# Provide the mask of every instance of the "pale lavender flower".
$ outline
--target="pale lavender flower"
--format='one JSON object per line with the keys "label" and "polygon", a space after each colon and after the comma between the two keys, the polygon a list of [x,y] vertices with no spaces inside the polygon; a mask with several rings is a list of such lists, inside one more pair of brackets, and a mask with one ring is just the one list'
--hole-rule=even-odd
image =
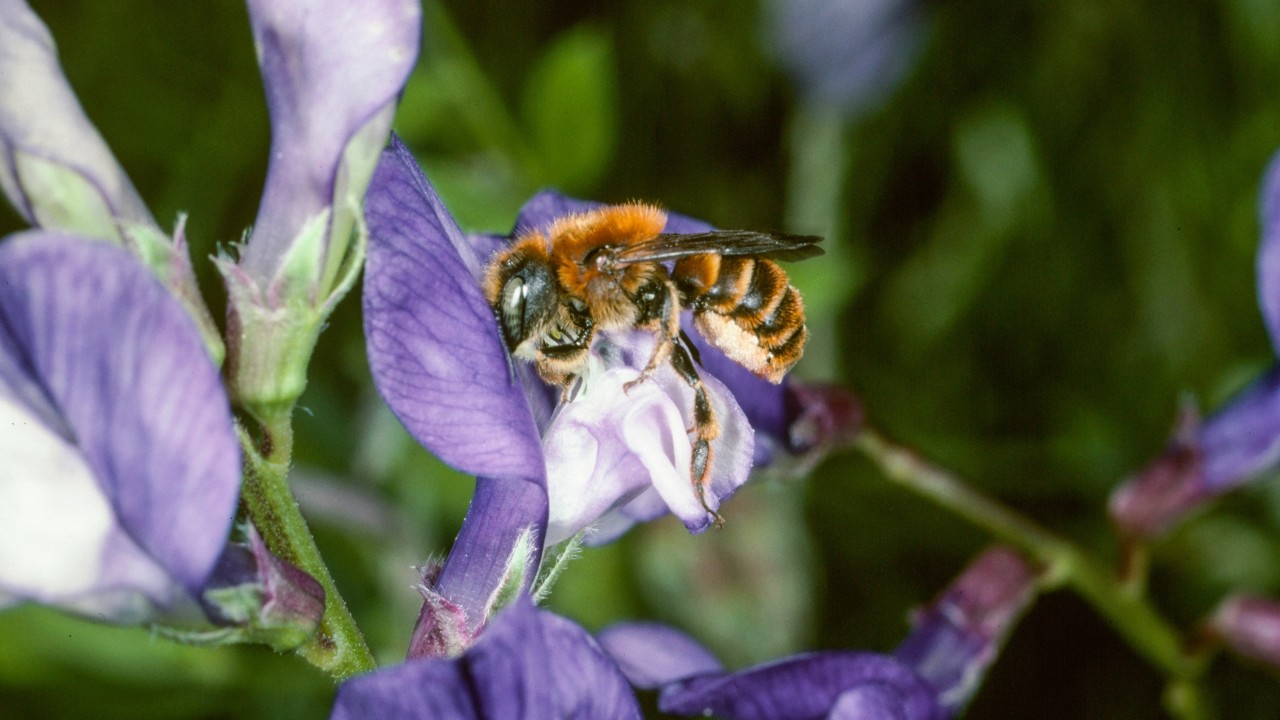
{"label": "pale lavender flower", "polygon": [[7,237],[0,245],[0,595],[10,601],[32,600],[122,621],[139,620],[155,607],[165,607],[186,593],[198,598],[223,548],[235,513],[240,479],[240,456],[225,390],[190,318],[148,270],[121,248],[59,233],[32,230]]}
{"label": "pale lavender flower", "polygon": [[[1110,500],[1110,513],[1117,526],[1128,536],[1140,538],[1159,536],[1186,515],[1218,497],[1253,480],[1280,463],[1280,370],[1273,367],[1204,421],[1185,413],[1175,437],[1163,454],[1115,490]],[[1257,274],[1259,303],[1275,350],[1280,354],[1280,153],[1273,158],[1266,173],[1259,204],[1262,241],[1258,253]]]}

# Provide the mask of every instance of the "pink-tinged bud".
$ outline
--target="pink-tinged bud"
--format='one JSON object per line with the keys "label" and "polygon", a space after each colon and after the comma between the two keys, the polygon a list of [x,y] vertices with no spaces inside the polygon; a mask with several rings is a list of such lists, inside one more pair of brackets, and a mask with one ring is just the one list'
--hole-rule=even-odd
{"label": "pink-tinged bud", "polygon": [[255,529],[249,526],[247,545],[234,544],[227,547],[202,598],[202,605],[212,621],[228,628],[220,637],[242,642],[263,642],[280,651],[292,649],[306,641],[315,631],[324,612],[325,593],[321,584],[305,572],[271,553]]}
{"label": "pink-tinged bud", "polygon": [[1239,655],[1261,662],[1275,669],[1280,669],[1280,603],[1269,599],[1254,596],[1238,595],[1227,599],[1220,605],[1208,622],[1206,628],[1209,634]]}
{"label": "pink-tinged bud", "polygon": [[1113,521],[1125,536],[1138,538],[1148,538],[1160,535],[1191,510],[1205,502],[1211,495],[1205,487],[1201,447],[1197,435],[1200,421],[1194,410],[1184,408],[1176,436],[1166,450],[1137,474],[1129,478],[1113,492],[1109,502],[1109,512]]}

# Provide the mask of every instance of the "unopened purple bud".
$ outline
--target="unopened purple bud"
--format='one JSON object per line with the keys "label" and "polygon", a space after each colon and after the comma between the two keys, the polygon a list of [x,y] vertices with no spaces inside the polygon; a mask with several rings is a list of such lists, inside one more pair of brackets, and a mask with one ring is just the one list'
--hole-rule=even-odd
{"label": "unopened purple bud", "polygon": [[1255,596],[1239,595],[1227,599],[1220,605],[1208,622],[1206,630],[1237,654],[1263,663],[1275,669],[1280,669],[1280,602]]}
{"label": "unopened purple bud", "polygon": [[997,546],[983,553],[930,605],[915,612],[912,620],[913,630],[893,654],[897,659],[911,666],[937,690],[940,704],[954,712],[964,707],[977,689],[986,670],[994,660],[1004,639],[1034,596],[1036,576],[1024,559],[1011,549]]}

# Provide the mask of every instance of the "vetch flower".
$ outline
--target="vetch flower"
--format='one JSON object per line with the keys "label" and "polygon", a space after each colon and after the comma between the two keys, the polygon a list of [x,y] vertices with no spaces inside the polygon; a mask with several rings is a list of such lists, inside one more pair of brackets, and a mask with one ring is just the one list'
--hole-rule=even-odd
{"label": "vetch flower", "polygon": [[231,394],[255,413],[291,408],[305,385],[305,368],[325,319],[355,280],[364,258],[364,232],[358,227],[360,202],[388,134],[398,95],[416,59],[421,31],[421,7],[417,0],[274,2],[270,0],[247,0],[272,125],[271,158],[258,216],[236,262],[224,257],[218,261],[229,291],[228,335]]}
{"label": "vetch flower", "polygon": [[[614,537],[634,522],[673,511],[692,532],[707,528],[711,520],[695,497],[689,475],[691,389],[665,371],[625,393],[622,386],[644,366],[653,339],[643,332],[598,337],[592,351],[599,370],[571,402],[556,405],[562,390],[542,384],[529,365],[509,358],[493,313],[478,285],[487,261],[509,238],[462,233],[404,145],[394,138],[374,176],[365,204],[371,240],[364,289],[365,326],[371,367],[378,390],[411,434],[446,462],[478,478],[471,508],[445,565],[424,583],[426,600],[409,656],[458,654],[494,609],[499,590],[516,575],[527,590],[543,549],[594,524],[597,539]],[[789,454],[807,458],[831,446],[857,415],[838,393],[820,391],[807,398],[753,376],[695,337],[700,346],[705,381],[724,430],[714,446],[715,461],[708,502],[714,509],[746,479],[753,459],[753,425],[758,423],[756,461]],[[544,191],[530,200],[520,214],[516,228],[545,227],[560,216],[596,206]],[[667,229],[676,232],[707,230],[707,224],[670,214]],[[747,408],[745,414],[734,399],[740,388]],[[521,537],[532,542],[532,549],[518,547]],[[717,379],[723,373],[733,392]]]}
{"label": "vetch flower", "polygon": [[198,290],[186,247],[181,217],[171,239],[157,224],[130,181],[79,104],[62,71],[52,36],[24,0],[0,0],[0,187],[23,219],[36,227],[108,241],[125,246],[152,269],[195,319],[212,356],[220,362],[223,352],[222,341]]}
{"label": "vetch flower", "polygon": [[1011,550],[996,547],[979,556],[934,603],[914,615],[912,632],[891,655],[851,651],[833,651],[804,654],[736,672],[725,672],[712,655],[676,631],[651,624],[624,624],[604,630],[598,638],[637,688],[661,688],[658,707],[665,713],[694,716],[713,715],[730,720],[805,720],[825,718],[844,720],[940,720],[957,715],[969,701],[1011,627],[1033,597],[1034,576],[1023,560]]}
{"label": "vetch flower", "polygon": [[[711,519],[697,501],[689,477],[689,427],[693,392],[668,370],[625,392],[622,385],[638,376],[654,340],[643,332],[618,333],[595,342],[592,352],[598,368],[569,403],[552,403],[562,392],[535,379],[529,366],[509,359],[493,314],[477,282],[498,240],[491,237],[463,235],[403,145],[394,141],[376,172],[367,200],[371,240],[365,284],[365,321],[371,367],[379,390],[412,435],[449,464],[477,476],[545,482],[552,502],[547,523],[548,544],[571,537],[611,510],[650,490],[694,532],[707,528]],[[715,460],[708,502],[713,509],[746,479],[752,456],[752,429],[728,390],[707,372],[703,375],[724,430],[713,448]],[[531,200],[518,218],[517,227],[542,227],[580,203],[544,193]],[[694,222],[673,215],[667,229],[678,230]]]}
{"label": "vetch flower", "polygon": [[191,318],[149,271],[123,249],[60,233],[27,230],[0,242],[0,596],[9,601],[36,601],[119,621],[135,621],[188,595],[198,598],[224,547],[237,506],[241,457],[224,389]]}
{"label": "vetch flower", "polygon": [[[1141,471],[1124,482],[1111,496],[1109,508],[1113,520],[1124,534],[1138,539],[1159,536],[1184,516],[1214,499],[1254,479],[1280,463],[1280,368],[1273,367],[1203,422],[1185,412],[1175,437],[1166,450]],[[1259,304],[1274,348],[1280,355],[1280,153],[1272,158],[1264,179],[1260,202],[1262,237],[1257,264]]]}
{"label": "vetch flower", "polygon": [[641,718],[637,703],[623,675],[587,632],[564,618],[539,610],[525,597],[510,605],[490,622],[476,641],[460,657],[413,660],[346,681],[339,689],[331,720],[357,720],[391,718],[406,720],[625,720]]}

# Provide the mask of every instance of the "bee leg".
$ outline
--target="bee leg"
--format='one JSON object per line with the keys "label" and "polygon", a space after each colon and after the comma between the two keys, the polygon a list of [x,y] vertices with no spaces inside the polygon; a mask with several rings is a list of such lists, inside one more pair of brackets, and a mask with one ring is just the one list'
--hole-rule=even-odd
{"label": "bee leg", "polygon": [[688,430],[695,435],[692,450],[690,474],[696,497],[718,528],[723,526],[723,519],[706,501],[706,491],[710,483],[713,454],[710,442],[719,436],[720,429],[704,385],[686,348],[680,343],[673,342],[670,350],[672,365],[677,373],[694,391],[693,427]]}
{"label": "bee leg", "polygon": [[670,280],[655,280],[642,287],[636,296],[636,303],[640,310],[637,326],[655,329],[657,337],[654,349],[645,367],[637,378],[624,385],[624,391],[628,392],[634,387],[651,377],[658,367],[670,357],[676,340],[681,332],[679,320],[679,297],[677,287]]}

